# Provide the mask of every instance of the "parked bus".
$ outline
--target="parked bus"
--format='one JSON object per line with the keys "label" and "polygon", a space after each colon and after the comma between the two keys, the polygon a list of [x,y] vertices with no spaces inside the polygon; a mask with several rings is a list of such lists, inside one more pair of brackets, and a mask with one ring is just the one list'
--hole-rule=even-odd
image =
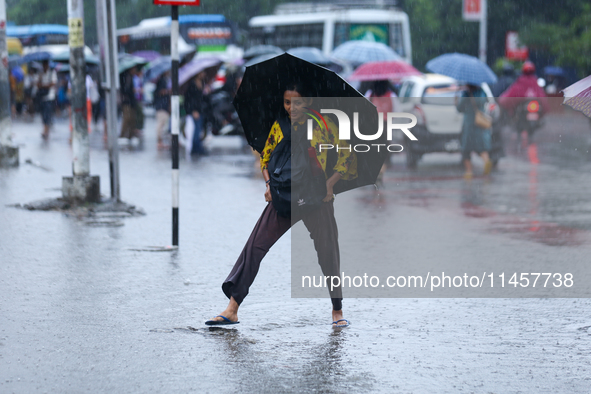
{"label": "parked bus", "polygon": [[[65,51],[69,50],[68,41],[68,26],[55,24],[36,24],[38,25],[7,26],[7,36],[19,39],[23,47],[22,52],[23,55],[36,52],[48,52],[53,55],[59,54]],[[88,46],[85,46],[85,55],[93,54]]]}
{"label": "parked bus", "polygon": [[36,25],[12,26],[7,26],[6,33],[8,37],[14,37],[19,39],[24,47],[52,45],[68,45],[68,28],[66,25],[48,24],[38,24]]}
{"label": "parked bus", "polygon": [[389,46],[410,64],[412,55],[408,15],[392,6],[385,0],[378,5],[374,2],[368,3],[295,3],[287,3],[277,6],[273,15],[252,17],[249,22],[249,47],[256,45],[274,45],[286,50],[293,47],[307,46],[321,49],[328,56],[335,47],[349,40],[369,40],[383,43]]}
{"label": "parked bus", "polygon": [[[197,50],[197,56],[218,55],[228,60],[242,57],[242,51],[237,45],[238,28],[222,15],[180,15],[179,20],[179,52],[187,52],[192,49]],[[117,30],[119,46],[120,50],[128,53],[132,53],[137,51],[152,50],[165,55],[170,54],[170,33],[171,17],[160,17],[142,20],[137,26]]]}

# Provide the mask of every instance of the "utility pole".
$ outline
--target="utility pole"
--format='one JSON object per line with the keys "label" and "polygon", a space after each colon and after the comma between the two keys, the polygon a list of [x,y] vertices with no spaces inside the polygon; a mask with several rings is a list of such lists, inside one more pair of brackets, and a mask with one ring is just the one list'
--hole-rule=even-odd
{"label": "utility pole", "polygon": [[106,100],[106,110],[108,137],[111,198],[116,202],[120,202],[119,161],[119,155],[117,139],[118,134],[117,129],[117,90],[119,86],[116,32],[115,0],[96,0],[98,33],[100,53],[102,87],[107,91]]}
{"label": "utility pole", "polygon": [[89,147],[89,142],[86,113],[86,63],[84,53],[84,21],[83,0],[68,0],[68,16],[70,59],[71,95],[70,99],[73,113],[73,136],[72,140],[73,156],[73,177],[63,177],[62,188],[64,199],[94,202],[100,202],[100,180],[98,176],[90,176]]}
{"label": "utility pole", "polygon": [[13,167],[19,165],[19,152],[17,147],[12,146],[11,135],[11,115],[10,92],[8,53],[6,34],[6,7],[5,0],[0,0],[0,167]]}

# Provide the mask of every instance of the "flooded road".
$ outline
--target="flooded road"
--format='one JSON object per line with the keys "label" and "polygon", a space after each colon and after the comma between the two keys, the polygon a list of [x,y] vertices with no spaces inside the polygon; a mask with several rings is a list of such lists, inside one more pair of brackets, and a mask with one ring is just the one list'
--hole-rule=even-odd
{"label": "flooded road", "polygon": [[[266,392],[501,393],[537,392],[552,393],[588,392],[590,381],[591,302],[586,298],[421,298],[345,298],[344,311],[352,326],[339,331],[330,327],[330,303],[327,299],[291,298],[291,238],[285,235],[266,256],[258,276],[240,310],[240,324],[229,328],[208,328],[202,322],[224,310],[227,301],[220,288],[265,204],[263,182],[254,166],[253,156],[236,137],[215,137],[205,141],[212,155],[191,161],[181,161],[180,212],[180,249],[173,252],[146,252],[147,247],[171,244],[171,166],[169,154],[157,151],[153,119],[147,117],[144,147],[122,147],[120,158],[122,200],[144,210],[146,216],[110,218],[102,222],[59,212],[30,211],[7,206],[61,196],[61,177],[72,174],[67,122],[58,119],[48,143],[41,142],[41,123],[14,122],[15,142],[21,146],[21,167],[0,172],[0,392]],[[414,171],[405,169],[403,155],[394,156],[378,193],[371,187],[338,195],[335,203],[340,229],[351,228],[340,206],[354,206],[369,215],[392,217],[384,241],[399,251],[400,264],[421,264],[422,260],[459,254],[476,263],[485,254],[493,261],[588,261],[591,250],[591,165],[588,154],[591,129],[587,120],[571,114],[549,118],[531,146],[520,146],[520,140],[506,133],[506,156],[491,177],[464,181],[459,155],[427,154]],[[100,175],[102,194],[109,195],[108,155],[99,132],[91,134],[91,175]],[[474,159],[476,174],[483,165]]]}

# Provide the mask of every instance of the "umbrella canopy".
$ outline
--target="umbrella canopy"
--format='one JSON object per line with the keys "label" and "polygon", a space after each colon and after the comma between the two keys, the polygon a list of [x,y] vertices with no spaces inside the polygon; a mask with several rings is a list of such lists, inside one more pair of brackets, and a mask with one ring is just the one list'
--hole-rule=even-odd
{"label": "umbrella canopy", "polygon": [[561,77],[559,76],[564,76],[564,69],[560,67],[554,66],[545,66],[543,70],[545,75],[554,76]]}
{"label": "umbrella canopy", "polygon": [[220,67],[222,62],[219,58],[213,57],[209,57],[205,58],[200,58],[194,59],[179,69],[179,86],[183,85],[199,73],[208,69]]}
{"label": "umbrella canopy", "polygon": [[564,100],[563,104],[569,105],[574,109],[583,112],[586,116],[591,117],[591,75],[564,89]]}
{"label": "umbrella canopy", "polygon": [[40,62],[51,59],[51,54],[48,52],[34,52],[26,55],[21,58],[20,61],[21,64],[25,63],[34,62],[32,61]]}
{"label": "umbrella canopy", "polygon": [[352,41],[348,41],[335,48],[331,55],[336,58],[344,60],[354,64],[358,65],[373,61],[379,61],[402,60],[402,59],[393,49],[382,43],[359,40],[354,40]]}
{"label": "umbrella canopy", "polygon": [[331,63],[331,59],[325,55],[322,51],[317,48],[311,47],[297,47],[288,50],[287,53],[314,64],[323,65],[327,65]]}
{"label": "umbrella canopy", "polygon": [[317,48],[311,47],[297,47],[297,48],[288,49],[287,53],[307,61],[327,68],[338,73],[343,72],[348,66],[340,60],[332,59],[324,54],[322,51]]}
{"label": "umbrella canopy", "polygon": [[258,56],[270,54],[274,54],[275,55],[283,53],[282,49],[278,47],[270,45],[256,45],[246,50],[243,56],[244,60],[249,60]]}
{"label": "umbrella canopy", "polygon": [[484,63],[477,58],[465,54],[455,53],[451,53],[438,56],[426,63],[426,69],[432,72],[448,76],[453,78],[459,81],[478,86],[484,83],[493,84],[497,82],[497,78],[493,71]]}
{"label": "umbrella canopy", "polygon": [[133,53],[132,54],[132,55],[143,58],[149,62],[153,61],[161,57],[161,54],[158,52],[150,50],[147,50],[143,51],[137,51]]}
{"label": "umbrella canopy", "polygon": [[[358,123],[364,134],[374,134],[378,124],[378,115],[375,106],[337,74],[333,71],[285,53],[268,60],[247,67],[242,82],[233,102],[241,121],[248,142],[256,151],[262,151],[273,124],[284,111],[283,102],[283,94],[287,86],[291,83],[307,83],[306,89],[312,97],[356,98],[355,105],[355,111],[359,113],[360,118]],[[338,193],[358,187],[375,183],[381,167],[387,156],[385,150],[357,153],[358,167],[358,177],[350,181],[340,181],[335,185],[334,192]],[[349,142],[353,144],[362,143],[354,134]],[[386,143],[384,132],[382,140],[374,142]],[[363,132],[364,127],[371,129],[369,133]]]}
{"label": "umbrella canopy", "polygon": [[[61,63],[69,63],[70,59],[70,52],[71,51],[67,50],[53,56],[52,59],[54,62]],[[87,64],[91,64],[98,65],[99,63],[99,59],[96,55],[86,54],[85,55],[85,61]]]}
{"label": "umbrella canopy", "polygon": [[362,65],[356,69],[354,73],[350,75],[348,79],[352,81],[370,81],[387,80],[398,81],[404,77],[423,74],[409,64],[403,61],[381,61],[379,62],[369,62]]}
{"label": "umbrella canopy", "polygon": [[143,58],[135,56],[128,54],[120,54],[118,59],[119,69],[119,74],[120,74],[136,66],[143,66],[149,62]]}
{"label": "umbrella canopy", "polygon": [[162,56],[157,59],[147,64],[144,69],[144,79],[147,81],[154,81],[159,78],[162,74],[171,69],[172,65],[170,56]]}

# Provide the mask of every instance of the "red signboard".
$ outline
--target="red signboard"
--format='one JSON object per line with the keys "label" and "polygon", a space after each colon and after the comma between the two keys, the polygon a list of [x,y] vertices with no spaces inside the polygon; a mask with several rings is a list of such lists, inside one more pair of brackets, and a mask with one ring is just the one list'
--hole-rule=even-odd
{"label": "red signboard", "polygon": [[522,61],[527,60],[529,56],[528,49],[526,46],[520,44],[518,37],[518,33],[514,31],[508,31],[506,34],[506,49],[505,58],[512,60],[518,60]]}
{"label": "red signboard", "polygon": [[168,5],[187,6],[199,6],[200,4],[200,0],[153,0],[154,5]]}
{"label": "red signboard", "polygon": [[480,21],[482,17],[482,0],[463,0],[463,19],[467,21]]}

